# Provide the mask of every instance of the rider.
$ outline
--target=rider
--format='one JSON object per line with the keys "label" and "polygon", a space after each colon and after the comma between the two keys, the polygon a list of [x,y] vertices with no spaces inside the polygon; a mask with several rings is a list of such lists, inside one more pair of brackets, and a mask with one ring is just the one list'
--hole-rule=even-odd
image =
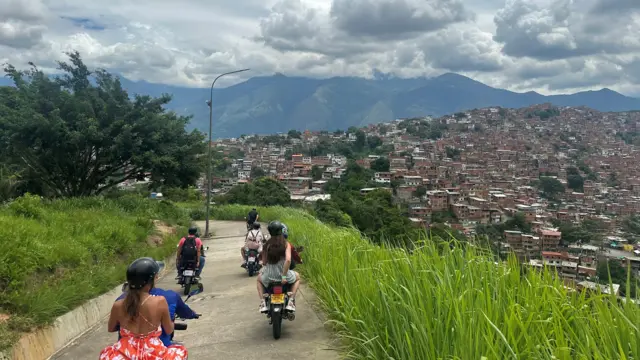
{"label": "rider", "polygon": [[247,214],[246,221],[247,219],[247,228],[248,230],[251,229],[253,223],[259,220],[259,215],[255,207]]}
{"label": "rider", "polygon": [[[154,287],[148,292],[152,295],[157,296],[163,296],[166,300],[168,304],[170,316],[172,321],[175,321],[176,315],[181,318],[186,319],[196,319],[200,316],[194,312],[182,299],[178,293],[172,290],[167,290]],[[167,334],[163,329],[160,339],[166,347],[172,345],[171,334]],[[142,258],[144,259],[148,259],[156,263],[157,269],[153,269],[159,273],[164,266],[164,262],[158,262],[150,258]],[[116,301],[124,299],[126,295],[126,291],[116,299]]]}
{"label": "rider", "polygon": [[261,225],[257,221],[252,224],[253,229],[248,232],[246,237],[244,246],[241,248],[242,262],[241,267],[246,267],[247,255],[249,250],[257,250],[258,253],[262,252],[262,247],[264,239],[262,232],[260,230]]}
{"label": "rider", "polygon": [[196,261],[196,268],[197,268],[195,276],[199,277],[203,269],[205,261],[203,254],[202,255],[203,244],[201,240],[197,235],[198,229],[195,227],[190,227],[188,231],[188,236],[182,238],[179,243],[177,252],[176,265],[178,272],[185,265],[187,261]]}
{"label": "rider", "polygon": [[180,345],[173,345],[167,346],[159,339],[164,329],[170,333],[175,329],[173,324],[166,299],[161,296],[154,296],[150,292],[158,278],[160,267],[158,263],[150,258],[142,258],[134,261],[127,269],[127,292],[123,299],[116,301],[113,305],[108,322],[108,332],[119,332],[120,337],[117,343],[102,350],[99,359],[104,360],[159,359],[174,360],[185,360],[187,356],[187,349]]}
{"label": "rider", "polygon": [[[289,243],[291,247],[292,256],[291,261],[290,270],[294,270],[296,266],[297,263],[301,264],[302,262],[301,258],[298,252],[294,246],[289,242]],[[283,228],[283,235],[284,239],[288,241],[288,230],[287,226],[283,223],[281,223]]]}
{"label": "rider", "polygon": [[282,283],[284,285],[291,284],[291,291],[288,293],[289,299],[286,309],[290,311],[295,311],[295,296],[299,287],[300,281],[300,275],[289,268],[291,263],[291,253],[292,247],[283,236],[283,225],[278,221],[272,221],[268,226],[268,230],[271,237],[265,244],[265,248],[262,254],[264,267],[262,272],[257,280],[257,289],[261,301],[259,311],[263,313],[268,311],[264,295],[265,289],[272,282]]}

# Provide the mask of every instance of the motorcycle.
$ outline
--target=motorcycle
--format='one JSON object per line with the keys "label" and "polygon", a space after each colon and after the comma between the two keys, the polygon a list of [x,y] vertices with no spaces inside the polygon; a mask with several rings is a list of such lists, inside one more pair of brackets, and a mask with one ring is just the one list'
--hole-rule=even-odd
{"label": "motorcycle", "polygon": [[258,272],[261,268],[261,266],[259,262],[259,254],[258,250],[254,249],[249,249],[246,255],[247,259],[245,268],[249,275],[251,277]]}
{"label": "motorcycle", "polygon": [[286,309],[289,299],[287,292],[289,287],[286,283],[284,286],[281,282],[273,282],[268,285],[266,293],[267,317],[271,326],[272,324],[273,335],[274,339],[278,340],[281,336],[282,319],[287,319],[291,321],[295,320],[295,311],[290,311]]}
{"label": "motorcycle", "polygon": [[196,264],[198,263],[194,260],[186,261],[180,269],[178,279],[178,283],[184,290],[184,295],[189,295],[192,284],[200,284],[195,274],[197,269]]}

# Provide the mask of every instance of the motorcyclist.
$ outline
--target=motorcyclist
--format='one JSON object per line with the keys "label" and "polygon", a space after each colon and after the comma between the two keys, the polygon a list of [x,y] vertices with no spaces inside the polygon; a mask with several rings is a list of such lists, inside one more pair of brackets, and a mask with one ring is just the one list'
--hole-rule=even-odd
{"label": "motorcyclist", "polygon": [[[296,264],[300,263],[301,265],[302,261],[302,260],[296,248],[289,241],[289,243],[291,247],[291,261],[290,270],[294,270],[296,266]],[[283,228],[282,232],[284,239],[288,241],[288,230],[287,226],[283,223],[281,223]]]}
{"label": "motorcyclist", "polygon": [[252,208],[252,210],[248,213],[246,218],[247,222],[247,230],[250,230],[252,227],[253,223],[259,220],[259,215],[256,209],[257,208]]}
{"label": "motorcyclist", "polygon": [[190,227],[187,236],[182,238],[179,243],[177,252],[176,265],[178,272],[185,266],[188,261],[193,261],[195,258],[196,264],[196,271],[195,276],[199,277],[203,269],[205,262],[205,258],[202,251],[203,247],[203,244],[201,240],[197,235],[198,229],[195,227]]}
{"label": "motorcyclist", "polygon": [[290,284],[289,300],[286,309],[290,311],[295,311],[295,297],[300,284],[300,276],[297,272],[290,270],[292,245],[283,237],[283,225],[278,221],[272,221],[268,226],[268,231],[271,237],[266,244],[262,255],[264,267],[262,272],[257,280],[257,289],[261,301],[259,311],[263,313],[268,311],[265,300],[264,295],[266,287],[272,282],[280,282],[285,285]]}
{"label": "motorcyclist", "polygon": [[131,263],[127,269],[126,295],[121,300],[117,300],[112,307],[107,326],[109,332],[118,332],[120,336],[116,344],[104,348],[101,352],[99,358],[103,360],[127,360],[152,358],[157,359],[185,360],[189,356],[185,346],[173,344],[167,346],[159,339],[165,328],[170,334],[175,328],[169,312],[167,299],[152,295],[151,291],[154,287],[157,280],[161,266],[151,258],[140,258]]}
{"label": "motorcyclist", "polygon": [[242,263],[241,267],[246,267],[247,259],[247,254],[249,250],[257,250],[260,254],[262,251],[264,237],[260,229],[261,225],[257,221],[252,224],[252,230],[249,231],[246,236],[244,245],[241,249]]}
{"label": "motorcyclist", "polygon": [[[181,318],[186,319],[197,319],[199,316],[184,302],[179,294],[173,290],[169,290],[153,287],[149,293],[155,296],[163,296],[166,300],[168,304],[170,316],[172,321],[175,321],[176,315]],[[172,345],[171,334],[167,334],[163,329],[160,338],[164,345],[168,346]],[[150,258],[143,258],[156,262],[158,274],[164,266],[164,262],[158,262]],[[126,296],[126,292],[124,292],[115,300],[117,301],[122,299]]]}

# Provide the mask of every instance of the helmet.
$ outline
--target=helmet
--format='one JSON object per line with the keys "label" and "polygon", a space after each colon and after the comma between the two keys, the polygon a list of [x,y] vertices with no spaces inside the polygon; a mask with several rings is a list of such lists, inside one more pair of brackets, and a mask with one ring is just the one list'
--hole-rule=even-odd
{"label": "helmet", "polygon": [[256,208],[252,208],[252,211],[257,211]]}
{"label": "helmet", "polygon": [[283,230],[284,228],[282,223],[276,220],[269,223],[268,227],[268,231],[271,236],[277,236],[283,234]]}
{"label": "helmet", "polygon": [[253,225],[253,229],[258,230],[256,229],[260,229],[261,226],[259,222],[254,222]]}
{"label": "helmet", "polygon": [[130,289],[140,289],[152,282],[161,269],[161,264],[149,257],[143,257],[145,258],[140,258],[132,262],[127,269],[126,274],[128,284]]}
{"label": "helmet", "polygon": [[199,230],[195,227],[190,227],[188,230],[188,234],[191,235],[196,235],[198,231]]}
{"label": "helmet", "polygon": [[288,230],[287,226],[283,223],[282,224],[282,233],[285,239],[288,239]]}

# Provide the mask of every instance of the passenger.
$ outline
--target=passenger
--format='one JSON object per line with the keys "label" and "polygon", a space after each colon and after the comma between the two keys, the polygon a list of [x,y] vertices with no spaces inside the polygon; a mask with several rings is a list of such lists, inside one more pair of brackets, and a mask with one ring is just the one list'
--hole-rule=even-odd
{"label": "passenger", "polygon": [[262,251],[264,237],[260,229],[261,226],[259,222],[254,222],[252,225],[253,229],[248,232],[246,237],[244,246],[241,248],[242,262],[241,267],[246,267],[247,258],[247,254],[249,250],[257,250],[260,254]]}
{"label": "passenger", "polygon": [[272,221],[268,226],[268,231],[271,237],[266,243],[262,255],[263,269],[257,281],[257,288],[261,303],[260,304],[259,311],[263,313],[268,311],[264,295],[266,287],[272,282],[280,282],[284,285],[290,284],[289,300],[286,309],[290,311],[295,311],[295,298],[300,282],[300,275],[296,272],[290,269],[292,248],[283,235],[283,225],[278,221]]}
{"label": "passenger", "polygon": [[99,359],[104,360],[186,360],[188,353],[185,347],[181,345],[173,345],[166,347],[160,339],[163,329],[168,333],[172,333],[174,329],[167,302],[164,297],[151,295],[150,291],[154,287],[160,268],[156,262],[149,258],[141,258],[133,262],[127,269],[127,274],[128,289],[124,299],[116,301],[112,307],[108,323],[108,332],[115,332],[119,330],[121,338],[118,342],[102,350]]}

